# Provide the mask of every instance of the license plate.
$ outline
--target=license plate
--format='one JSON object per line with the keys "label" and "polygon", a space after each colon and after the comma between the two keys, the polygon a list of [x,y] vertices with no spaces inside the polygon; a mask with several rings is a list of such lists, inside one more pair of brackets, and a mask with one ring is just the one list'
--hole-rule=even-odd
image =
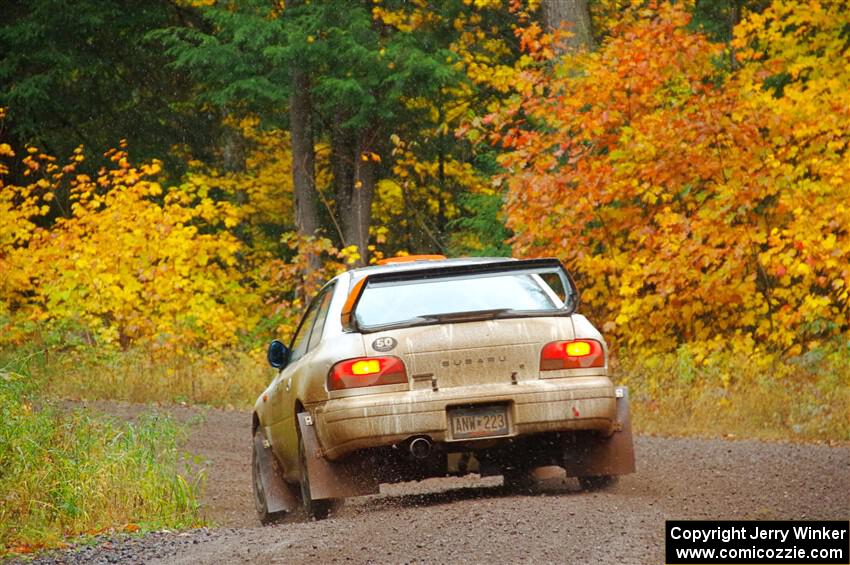
{"label": "license plate", "polygon": [[464,439],[501,436],[509,434],[507,411],[507,405],[490,405],[488,406],[480,406],[457,408],[449,408],[448,412],[449,422],[453,439]]}

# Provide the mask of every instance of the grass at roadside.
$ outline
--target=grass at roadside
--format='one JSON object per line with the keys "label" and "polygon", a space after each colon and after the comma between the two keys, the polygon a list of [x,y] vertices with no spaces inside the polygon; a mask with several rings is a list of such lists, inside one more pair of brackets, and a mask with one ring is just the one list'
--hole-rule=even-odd
{"label": "grass at roadside", "polygon": [[[614,381],[630,386],[635,426],[638,432],[671,435],[727,436],[814,441],[850,441],[850,344],[832,344],[789,359],[767,354],[722,352],[701,358],[684,347],[673,353],[645,355],[625,351],[612,361]],[[262,351],[247,352],[238,350],[192,359],[182,356],[167,357],[136,348],[125,352],[110,352],[89,347],[49,353],[33,353],[31,365],[51,396],[66,398],[126,400],[132,402],[182,402],[248,410],[273,376]]]}
{"label": "grass at roadside", "polygon": [[699,363],[684,348],[675,353],[644,358],[636,355],[622,355],[614,369],[614,380],[630,387],[634,425],[639,432],[653,434],[838,442],[850,442],[850,344],[845,343],[787,359],[761,354],[721,354]]}
{"label": "grass at roadside", "polygon": [[68,412],[53,407],[38,391],[38,381],[27,371],[25,362],[0,362],[0,557],[9,552],[22,552],[61,544],[64,539],[112,528],[128,531],[201,525],[198,501],[203,475],[185,468],[177,447],[181,429],[169,418],[150,414],[133,423],[118,423],[80,411]]}
{"label": "grass at roadside", "polygon": [[84,348],[55,353],[37,352],[33,358],[33,369],[45,384],[47,393],[54,397],[93,400],[119,400],[138,403],[156,402],[198,404],[231,409],[250,409],[259,394],[272,379],[273,372],[266,362],[264,352],[250,352],[235,350],[199,357],[184,355],[168,355],[139,348],[126,351],[114,351],[92,348]]}

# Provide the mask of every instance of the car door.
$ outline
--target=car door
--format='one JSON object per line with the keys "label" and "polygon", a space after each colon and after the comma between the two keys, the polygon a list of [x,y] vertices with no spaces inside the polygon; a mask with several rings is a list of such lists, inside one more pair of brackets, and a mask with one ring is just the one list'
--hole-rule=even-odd
{"label": "car door", "polygon": [[297,401],[295,394],[297,380],[305,378],[310,374],[309,367],[312,352],[320,340],[328,312],[333,290],[333,285],[322,290],[311,303],[290,343],[290,360],[287,366],[279,375],[273,394],[273,405],[279,413],[280,422],[279,428],[275,430],[275,451],[285,468],[288,480],[297,480],[297,420],[295,412]]}

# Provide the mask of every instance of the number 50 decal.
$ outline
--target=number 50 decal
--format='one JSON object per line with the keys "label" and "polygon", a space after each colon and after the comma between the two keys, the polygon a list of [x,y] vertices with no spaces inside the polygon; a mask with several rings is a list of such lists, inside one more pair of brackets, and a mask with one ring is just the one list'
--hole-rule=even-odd
{"label": "number 50 decal", "polygon": [[397,344],[397,340],[391,337],[383,337],[377,339],[372,342],[372,347],[375,351],[382,352],[386,352],[390,351],[395,348]]}

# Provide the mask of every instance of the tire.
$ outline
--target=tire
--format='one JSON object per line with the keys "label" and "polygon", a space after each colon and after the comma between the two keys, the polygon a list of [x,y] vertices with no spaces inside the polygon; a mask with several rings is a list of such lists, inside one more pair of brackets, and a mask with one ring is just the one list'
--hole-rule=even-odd
{"label": "tire", "polygon": [[301,470],[300,487],[302,504],[308,520],[322,520],[328,517],[334,504],[334,500],[328,499],[315,500],[311,498],[310,493],[309,477],[307,472],[306,457],[304,445],[300,432],[298,438],[299,460]]}
{"label": "tire", "polygon": [[262,445],[262,439],[258,440],[257,436],[260,434],[259,429],[255,434],[253,443],[252,454],[252,481],[255,507],[261,524],[266,525],[274,523],[285,516],[286,512],[278,512],[270,513],[268,510],[265,493],[260,476],[260,459],[257,452],[257,444]]}
{"label": "tire", "polygon": [[613,486],[617,481],[617,476],[610,476],[604,475],[602,476],[592,476],[578,477],[579,483],[582,489],[586,491],[595,491],[604,489]]}
{"label": "tire", "polygon": [[506,490],[512,493],[519,493],[526,494],[531,492],[536,484],[528,469],[520,468],[510,468],[502,470],[503,481],[503,485]]}

